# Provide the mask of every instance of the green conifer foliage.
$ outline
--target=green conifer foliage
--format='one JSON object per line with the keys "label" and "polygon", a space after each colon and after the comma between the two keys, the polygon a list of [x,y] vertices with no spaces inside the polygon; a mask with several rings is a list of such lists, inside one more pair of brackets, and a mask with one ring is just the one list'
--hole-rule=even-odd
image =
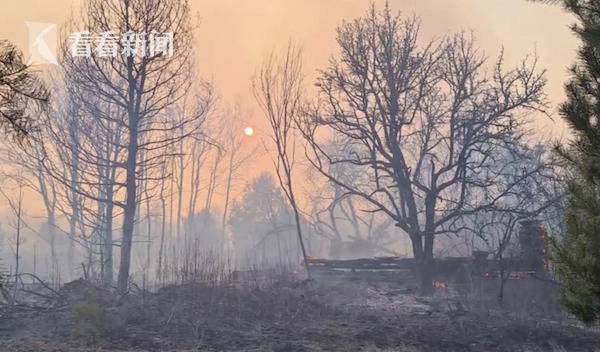
{"label": "green conifer foliage", "polygon": [[567,100],[561,107],[561,115],[571,128],[575,135],[572,144],[569,148],[558,147],[559,152],[569,164],[574,173],[569,185],[569,199],[566,214],[567,233],[563,242],[555,244],[554,258],[560,278],[565,286],[563,297],[566,307],[586,324],[600,323],[600,127],[598,123],[600,119],[600,0],[564,0],[562,5],[577,18],[577,24],[573,26],[573,30],[582,42],[576,63],[571,69],[571,79],[566,85]]}

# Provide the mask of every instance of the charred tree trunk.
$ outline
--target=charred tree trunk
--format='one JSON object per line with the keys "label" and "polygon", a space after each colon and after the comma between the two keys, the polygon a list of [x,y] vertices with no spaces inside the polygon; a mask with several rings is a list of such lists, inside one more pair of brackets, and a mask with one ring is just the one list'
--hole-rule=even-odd
{"label": "charred tree trunk", "polygon": [[74,267],[74,249],[75,239],[77,235],[77,224],[80,215],[79,202],[79,197],[77,193],[79,185],[79,145],[78,141],[79,133],[78,129],[79,129],[78,121],[76,119],[71,125],[72,130],[71,132],[72,138],[75,142],[72,147],[71,152],[71,157],[72,161],[71,166],[71,196],[70,203],[72,212],[69,221],[69,233],[70,239],[67,256],[69,280],[72,280],[72,274]]}
{"label": "charred tree trunk", "polygon": [[[135,80],[133,76],[133,59],[128,57],[129,86],[128,90],[130,106],[128,107],[129,139],[129,144],[127,150],[126,173],[126,203],[124,209],[124,217],[122,231],[121,256],[118,277],[118,289],[122,292],[126,292],[128,288],[131,260],[132,243],[138,196],[137,191],[137,177],[136,173],[138,148],[138,131],[139,115],[133,104],[136,100],[135,93],[137,89]],[[140,104],[138,100],[136,105]]]}
{"label": "charred tree trunk", "polygon": [[426,234],[424,237],[425,243],[423,257],[419,264],[421,267],[420,295],[431,295],[434,293],[433,278],[433,250],[434,236],[431,234]]}
{"label": "charred tree trunk", "polygon": [[121,255],[118,279],[118,289],[122,292],[126,292],[128,287],[130,267],[131,263],[131,254],[133,234],[136,209],[136,202],[137,198],[136,193],[135,166],[135,157],[136,149],[132,146],[130,146],[129,151],[127,175],[126,188],[127,186],[127,196],[122,231]]}
{"label": "charred tree trunk", "polygon": [[231,192],[231,189],[233,177],[233,164],[235,156],[235,151],[231,149],[228,168],[227,179],[225,187],[225,196],[223,210],[221,225],[222,236],[223,246],[224,252],[228,259],[230,259],[232,250],[232,243],[230,238],[226,230],[228,209]]}
{"label": "charred tree trunk", "polygon": [[52,285],[58,284],[55,279],[59,276],[58,273],[59,269],[58,262],[56,254],[56,218],[53,210],[47,213],[48,218],[47,222],[48,226],[48,231],[51,260],[51,268],[50,268],[52,280]]}
{"label": "charred tree trunk", "polygon": [[[161,183],[159,199],[161,204],[161,231],[159,247],[158,254],[158,261],[157,274],[158,280],[163,280],[163,261],[165,240],[166,228],[166,214],[167,208],[165,196],[165,183],[164,178]],[[163,175],[164,175],[166,167],[163,167]]]}
{"label": "charred tree trunk", "polygon": [[427,254],[427,239],[424,245],[424,236],[419,233],[410,236],[413,252],[413,256],[415,260],[415,271],[417,282],[419,286],[419,293],[422,295],[431,295],[433,292],[433,256]]}
{"label": "charred tree trunk", "polygon": [[109,185],[107,196],[108,201],[106,206],[105,215],[106,216],[103,240],[103,261],[102,265],[103,277],[103,284],[107,286],[112,286],[113,282],[113,237],[112,233],[113,229],[113,211],[114,207],[113,202],[113,187]]}

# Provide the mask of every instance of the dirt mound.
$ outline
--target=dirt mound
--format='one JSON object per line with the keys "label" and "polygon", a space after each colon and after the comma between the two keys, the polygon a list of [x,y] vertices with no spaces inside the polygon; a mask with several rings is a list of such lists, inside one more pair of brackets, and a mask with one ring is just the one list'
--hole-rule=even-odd
{"label": "dirt mound", "polygon": [[65,284],[59,291],[59,293],[66,301],[72,305],[76,304],[94,302],[104,305],[109,305],[113,304],[117,301],[119,296],[113,291],[96,285],[84,279],[78,279]]}

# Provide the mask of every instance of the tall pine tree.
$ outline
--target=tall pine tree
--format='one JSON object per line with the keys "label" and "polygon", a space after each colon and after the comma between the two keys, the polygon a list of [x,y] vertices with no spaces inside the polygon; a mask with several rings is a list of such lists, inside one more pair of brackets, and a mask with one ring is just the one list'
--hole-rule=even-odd
{"label": "tall pine tree", "polygon": [[556,245],[554,256],[559,276],[564,284],[563,299],[567,308],[584,322],[588,324],[600,323],[600,127],[598,123],[600,116],[600,0],[562,0],[563,4],[567,10],[576,16],[578,23],[571,28],[582,41],[576,64],[570,69],[571,79],[566,85],[567,100],[560,108],[562,118],[568,123],[575,135],[571,146],[567,148],[558,148],[561,155],[567,160],[574,172],[569,185],[569,200],[566,215],[567,233],[563,242]]}

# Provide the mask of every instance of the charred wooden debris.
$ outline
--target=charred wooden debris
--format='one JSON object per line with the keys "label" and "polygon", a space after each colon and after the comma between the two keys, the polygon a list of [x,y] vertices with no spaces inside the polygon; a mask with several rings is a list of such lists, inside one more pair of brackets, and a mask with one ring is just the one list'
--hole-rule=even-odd
{"label": "charred wooden debris", "polygon": [[[488,279],[503,277],[510,279],[520,279],[533,278],[546,279],[550,268],[547,251],[547,235],[539,221],[523,221],[519,232],[518,241],[519,250],[517,255],[506,257],[500,257],[491,252],[478,250],[473,251],[470,257],[447,257],[434,259],[433,269],[435,281],[434,285],[438,288],[445,288],[445,282],[452,281],[462,281],[475,278]],[[376,257],[374,258],[346,259],[332,259],[308,258],[308,266],[312,277],[317,279],[337,280],[379,281],[401,283],[414,281],[416,273],[416,263],[414,258],[388,257]]]}

